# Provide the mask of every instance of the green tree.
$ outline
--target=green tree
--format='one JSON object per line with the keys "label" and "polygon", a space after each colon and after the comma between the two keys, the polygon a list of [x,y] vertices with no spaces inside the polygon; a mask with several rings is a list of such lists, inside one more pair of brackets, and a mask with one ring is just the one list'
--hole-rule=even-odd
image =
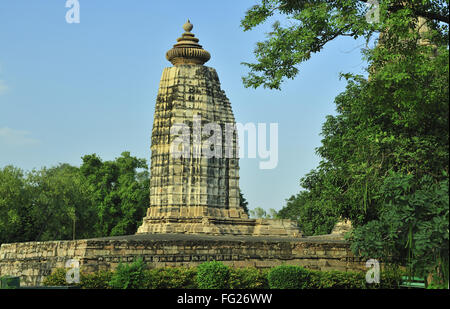
{"label": "green tree", "polygon": [[264,209],[260,207],[257,207],[249,211],[249,213],[251,217],[256,218],[270,219],[274,219],[278,218],[278,214],[276,210],[272,208],[269,209],[269,213],[267,213]]}
{"label": "green tree", "polygon": [[142,259],[138,259],[138,260],[130,264],[126,264],[120,263],[119,264],[116,270],[112,275],[109,284],[109,286],[115,289],[140,289],[144,288],[146,272],[146,266]]}
{"label": "green tree", "polygon": [[261,207],[257,207],[249,211],[249,213],[252,218],[265,218],[267,215],[266,211],[262,208]]}
{"label": "green tree", "polygon": [[239,188],[240,205],[244,210],[244,211],[248,216],[249,212],[248,206],[248,202],[245,198],[241,190]]}
{"label": "green tree", "polygon": [[377,22],[371,22],[375,19],[372,13],[376,7],[367,6],[368,0],[260,0],[258,4],[249,9],[240,24],[246,32],[263,23],[274,16],[286,23],[285,27],[278,19],[273,25],[273,29],[268,35],[267,40],[257,43],[255,50],[256,63],[243,63],[251,69],[248,75],[243,78],[245,87],[267,87],[271,89],[279,89],[284,78],[294,78],[299,72],[298,65],[310,59],[311,55],[321,51],[327,43],[339,37],[351,37],[355,39],[362,37],[368,41],[375,35],[381,32],[387,32],[394,33],[399,30],[398,26],[414,22],[420,17],[427,19],[431,28],[436,29],[446,36],[434,38],[444,42],[448,41],[448,27],[449,19],[448,0],[435,1],[431,0],[379,0],[379,17]]}
{"label": "green tree", "polygon": [[438,283],[447,285],[449,280],[449,272],[448,268],[449,260],[449,207],[448,178],[436,183],[431,176],[425,175],[418,182],[412,174],[407,175],[392,172],[384,180],[380,193],[383,197],[379,218],[371,221],[355,230],[353,234],[352,246],[354,251],[365,257],[382,259],[394,257],[405,257],[411,273],[425,276],[430,273],[435,274],[442,279]]}
{"label": "green tree", "polygon": [[0,171],[0,242],[34,241],[93,237],[93,227],[96,216],[82,176],[77,168],[64,163],[55,167],[32,171],[25,174],[22,170],[8,165]]}
{"label": "green tree", "polygon": [[95,225],[96,233],[99,236],[110,236],[130,234],[134,234],[148,207],[149,197],[149,175],[145,159],[140,159],[130,156],[130,152],[123,152],[121,156],[114,161],[102,161],[96,154],[83,156],[83,163],[80,168],[89,186],[89,191],[95,205],[98,220]]}
{"label": "green tree", "polygon": [[21,241],[24,239],[31,238],[34,233],[35,229],[33,229],[32,222],[29,212],[29,208],[31,204],[31,198],[28,186],[22,170],[11,166],[6,166],[0,170],[0,243],[9,242]]}
{"label": "green tree", "polygon": [[[321,216],[328,215],[335,219],[339,217],[350,219],[355,229],[351,240],[354,249],[367,255],[388,257],[392,253],[397,259],[404,260],[419,273],[430,272],[430,268],[441,268],[440,275],[448,278],[448,251],[442,243],[448,238],[448,199],[442,199],[442,184],[448,182],[448,140],[449,90],[448,13],[448,1],[380,1],[379,22],[370,24],[365,17],[366,9],[357,6],[365,1],[314,1],[262,0],[260,4],[249,10],[243,21],[246,30],[263,22],[276,11],[288,15],[294,24],[284,28],[277,22],[267,41],[258,44],[256,54],[258,63],[249,65],[251,72],[244,80],[245,86],[278,88],[284,77],[293,78],[297,73],[297,65],[309,58],[311,53],[320,51],[325,43],[339,36],[363,37],[367,39],[380,32],[375,48],[363,50],[368,66],[369,79],[349,74],[342,75],[348,82],[347,89],[335,99],[337,115],[327,117],[322,129],[322,144],[316,151],[322,159],[318,167],[303,178],[300,185],[308,191],[294,199],[282,213],[292,217],[295,208],[301,224],[312,233],[320,232]],[[398,190],[398,182],[409,189]],[[433,192],[431,197],[425,192]],[[393,230],[397,236],[390,235]],[[387,225],[396,229],[387,229]]]}
{"label": "green tree", "polygon": [[284,219],[290,219],[298,222],[298,225],[300,229],[305,236],[329,234],[336,223],[338,218],[332,204],[323,197],[313,197],[311,192],[304,190],[286,200],[286,205],[278,212],[277,217]]}
{"label": "green tree", "polygon": [[50,240],[67,239],[92,237],[94,233],[93,226],[95,222],[96,218],[95,210],[87,190],[88,189],[78,168],[67,164],[61,164],[55,167],[46,168],[28,173],[27,182],[29,184],[32,200],[29,206],[29,211],[32,218],[33,229],[37,232],[31,240]]}
{"label": "green tree", "polygon": [[[302,185],[310,191],[308,203],[315,204],[324,211],[331,210],[333,215],[350,219],[355,227],[355,236],[352,240],[355,249],[375,255],[392,253],[399,259],[407,259],[410,254],[397,248],[411,246],[411,241],[402,237],[386,238],[383,227],[386,223],[386,182],[390,173],[395,173],[401,179],[412,177],[409,181],[411,189],[404,198],[412,198],[424,190],[422,179],[429,176],[435,184],[448,180],[448,137],[448,116],[449,112],[448,99],[448,46],[426,46],[417,44],[417,39],[407,37],[397,43],[384,44],[367,53],[371,62],[371,79],[368,81],[360,77],[347,75],[348,83],[347,90],[335,99],[338,115],[328,116],[322,130],[323,140],[317,152],[322,158],[318,168],[302,179]],[[415,267],[417,272],[422,273],[439,264],[448,269],[448,252],[438,258],[446,262],[438,262],[437,255],[430,251],[424,255],[418,254],[407,263]],[[419,232],[419,226],[429,220],[424,216],[418,216],[414,226],[400,225],[395,232],[400,235]],[[433,200],[415,199],[414,207],[418,209],[426,206],[438,209],[442,203]],[[439,235],[445,234],[448,229],[448,220],[446,226],[434,221],[436,225],[429,229],[440,229]],[[374,246],[373,238],[384,242],[388,241],[392,250],[386,250],[385,246]],[[439,242],[429,236],[427,244],[438,246]],[[435,258],[435,263],[426,268],[422,261],[429,262],[431,257]],[[416,252],[427,245],[423,244],[419,247],[410,247]],[[318,231],[321,227],[317,225],[312,230]],[[423,201],[421,207],[416,201]]]}
{"label": "green tree", "polygon": [[0,243],[6,242],[62,240],[98,237],[114,235],[134,234],[148,206],[149,184],[149,175],[145,160],[132,157],[128,152],[124,152],[122,156],[113,161],[103,161],[95,155],[88,155],[83,158],[83,164],[80,168],[65,164],[24,173],[21,169],[9,166],[0,169]]}
{"label": "green tree", "polygon": [[223,289],[227,288],[229,284],[230,272],[230,268],[219,261],[211,261],[200,264],[197,268],[197,274],[196,278],[197,284],[199,289]]}

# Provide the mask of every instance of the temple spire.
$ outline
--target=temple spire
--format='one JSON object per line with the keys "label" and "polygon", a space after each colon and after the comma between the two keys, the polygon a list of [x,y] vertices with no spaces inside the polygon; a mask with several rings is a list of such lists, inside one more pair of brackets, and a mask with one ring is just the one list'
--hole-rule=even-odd
{"label": "temple spire", "polygon": [[173,65],[188,64],[197,64],[202,65],[207,62],[210,58],[210,53],[204,50],[200,44],[198,44],[199,39],[195,38],[194,34],[190,32],[193,28],[193,24],[191,24],[189,18],[183,26],[184,32],[181,37],[177,39],[177,43],[166,53],[166,57]]}

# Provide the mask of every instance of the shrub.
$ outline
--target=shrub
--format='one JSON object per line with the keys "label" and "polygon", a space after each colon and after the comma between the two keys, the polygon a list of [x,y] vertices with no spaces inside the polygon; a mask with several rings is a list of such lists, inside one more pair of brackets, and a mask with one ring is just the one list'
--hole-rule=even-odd
{"label": "shrub", "polygon": [[448,289],[448,285],[447,285],[444,283],[432,283],[430,284],[425,288],[430,289]]}
{"label": "shrub", "polygon": [[215,261],[211,261],[200,264],[197,269],[197,274],[196,279],[198,288],[203,289],[223,289],[228,288],[228,285],[230,273],[230,269],[222,263]]}
{"label": "shrub", "polygon": [[389,269],[385,269],[381,270],[380,275],[380,283],[378,284],[366,284],[367,288],[372,289],[372,288],[393,289],[399,288],[402,282],[402,276],[403,276],[407,275],[406,271],[401,270],[397,267],[390,267]]}
{"label": "shrub", "polygon": [[[314,270],[307,270],[297,266],[280,266],[272,269],[240,268],[229,268],[219,262],[209,262],[201,264],[198,268],[170,267],[145,270],[145,264],[141,260],[129,265],[120,264],[115,272],[101,271],[88,274],[81,272],[79,286],[84,289],[132,288],[155,289],[193,289],[197,288],[208,289],[221,289],[225,288],[236,289],[257,289],[261,288],[296,289],[304,288],[313,289],[375,289],[379,288],[394,289],[399,287],[405,272],[395,267],[391,267],[381,270],[380,284],[367,284],[365,278],[365,272],[322,271]],[[58,268],[43,280],[43,284],[47,286],[62,286],[71,285],[66,282],[66,269]]]}
{"label": "shrub", "polygon": [[313,289],[361,289],[365,288],[365,272],[353,272],[331,271],[322,271],[310,270],[310,278],[308,288]]}
{"label": "shrub", "polygon": [[259,270],[255,268],[230,268],[229,287],[231,289],[267,289],[268,287],[267,274],[268,270]]}
{"label": "shrub", "polygon": [[322,271],[310,270],[310,278],[308,288],[315,289],[377,289],[381,288],[386,289],[393,289],[398,288],[402,280],[402,276],[403,272],[396,268],[392,268],[388,269],[385,269],[380,272],[380,284],[370,284],[366,283],[366,272],[356,272],[348,271],[350,272],[336,271]]}
{"label": "shrub", "polygon": [[108,271],[100,271],[93,273],[89,273],[87,274],[82,272],[80,275],[80,284],[83,289],[107,289],[111,288],[109,284],[112,278],[113,274],[112,272]]}
{"label": "shrub", "polygon": [[145,279],[145,265],[141,258],[131,264],[124,264],[120,263],[112,276],[110,281],[109,286],[116,289],[140,289],[144,287]]}
{"label": "shrub", "polygon": [[271,269],[268,273],[268,281],[270,289],[303,289],[308,287],[309,275],[310,275],[309,271],[299,266],[294,266],[282,265]]}
{"label": "shrub", "polygon": [[152,269],[146,272],[145,276],[146,280],[145,285],[144,283],[145,288],[154,289],[165,289],[178,288],[193,289],[197,288],[196,276],[197,272],[196,268],[173,267],[168,267],[164,268],[160,268]]}
{"label": "shrub", "polygon": [[66,277],[66,272],[67,270],[63,268],[56,268],[50,275],[46,276],[43,280],[43,285],[46,286],[65,286],[72,285],[67,282]]}

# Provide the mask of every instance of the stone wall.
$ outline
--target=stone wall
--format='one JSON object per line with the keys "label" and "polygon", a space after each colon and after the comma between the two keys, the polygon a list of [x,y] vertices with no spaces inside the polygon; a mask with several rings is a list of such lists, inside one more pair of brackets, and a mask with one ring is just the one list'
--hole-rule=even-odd
{"label": "stone wall", "polygon": [[180,266],[195,266],[205,261],[211,260],[222,261],[229,266],[266,268],[283,264],[300,265],[310,269],[327,270],[340,270],[344,271],[365,269],[364,264],[355,259],[349,249],[349,245],[345,241],[325,238],[286,238],[240,237],[159,234],[155,235],[139,235],[70,241],[28,242],[22,243],[2,244],[0,251],[0,276],[11,275],[21,277],[21,285],[28,286],[41,285],[43,278],[51,273],[54,268],[64,267],[67,260],[72,259],[79,260],[82,272],[93,272],[99,270],[114,270],[120,262],[131,262],[140,257],[151,267]]}

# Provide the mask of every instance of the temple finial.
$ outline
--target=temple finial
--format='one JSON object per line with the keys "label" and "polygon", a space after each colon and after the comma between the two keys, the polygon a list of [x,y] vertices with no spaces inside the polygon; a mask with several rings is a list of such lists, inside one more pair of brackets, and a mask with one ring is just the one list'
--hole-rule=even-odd
{"label": "temple finial", "polygon": [[193,24],[191,24],[189,18],[186,23],[183,26],[183,28],[186,32],[190,32],[193,28]]}
{"label": "temple finial", "polygon": [[189,19],[183,26],[184,32],[181,37],[177,39],[177,43],[166,53],[166,57],[173,65],[190,64],[197,64],[202,65],[207,62],[210,58],[210,53],[204,50],[200,44],[198,44],[199,39],[195,38],[194,34],[190,32],[193,28],[193,23],[192,25]]}

